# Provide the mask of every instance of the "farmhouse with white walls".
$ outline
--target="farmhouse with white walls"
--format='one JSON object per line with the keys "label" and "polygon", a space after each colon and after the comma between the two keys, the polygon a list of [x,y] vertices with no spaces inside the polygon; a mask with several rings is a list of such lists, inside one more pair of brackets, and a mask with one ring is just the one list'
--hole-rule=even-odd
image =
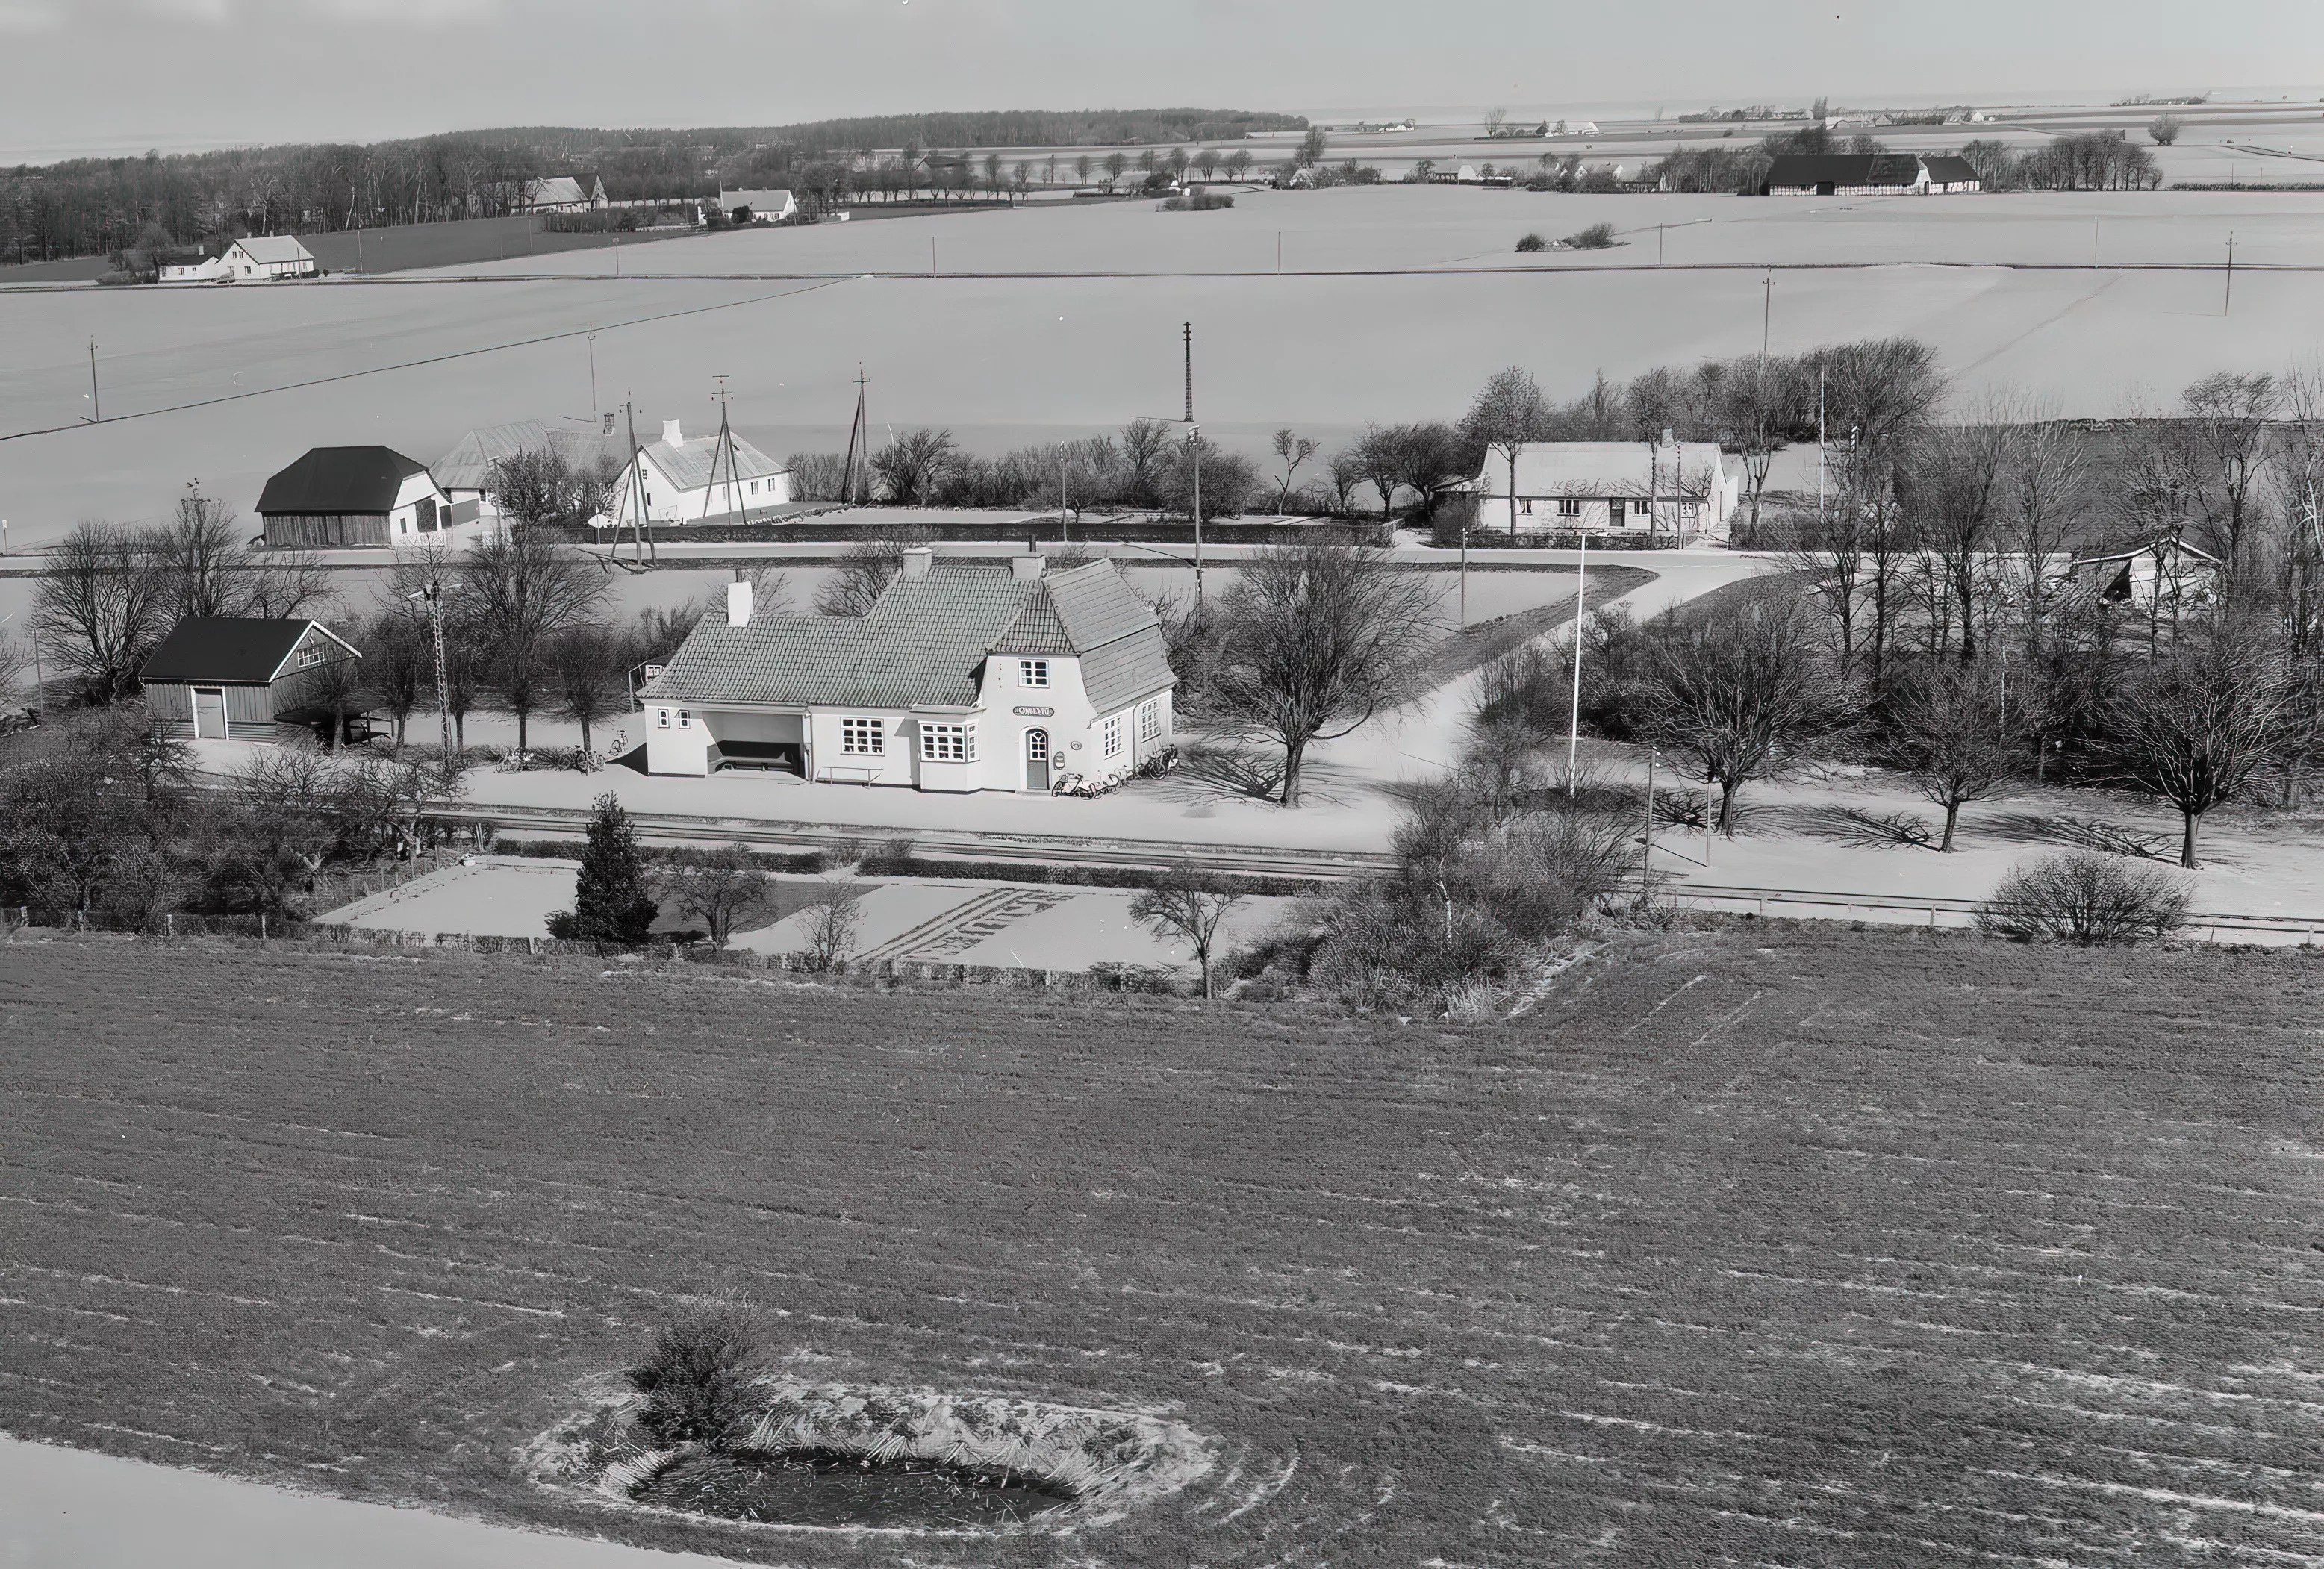
{"label": "farmhouse with white walls", "polygon": [[730,585],[727,614],[707,615],[642,692],[650,773],[686,775],[752,768],[818,781],[902,786],[937,791],[1001,790],[1047,794],[1077,780],[1084,789],[1125,778],[1171,747],[1173,676],[1157,614],[1104,559],[1048,574],[1038,551],[998,562],[936,562],[927,548],[905,550],[900,572],[863,617],[756,614],[749,583]]}
{"label": "farmhouse with white walls", "polygon": [[745,439],[731,435],[687,438],[678,419],[665,420],[662,438],[640,450],[634,466],[625,466],[616,488],[611,514],[590,520],[595,527],[634,524],[641,506],[644,518],[651,526],[744,522],[792,501],[791,471]]}
{"label": "farmhouse with white walls", "polygon": [[1743,478],[1739,460],[1726,456],[1717,442],[1539,442],[1518,446],[1513,464],[1507,449],[1488,450],[1477,476],[1463,486],[1477,497],[1476,531],[1499,534],[1573,533],[1661,542],[1691,536],[1722,540],[1741,495]]}

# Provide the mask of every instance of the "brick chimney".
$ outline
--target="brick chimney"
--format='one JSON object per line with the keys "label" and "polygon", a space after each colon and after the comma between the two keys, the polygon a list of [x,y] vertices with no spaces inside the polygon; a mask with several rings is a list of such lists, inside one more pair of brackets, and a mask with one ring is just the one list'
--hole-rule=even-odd
{"label": "brick chimney", "polygon": [[933,553],[930,548],[923,546],[906,549],[901,555],[901,574],[908,577],[921,577],[928,575],[932,568]]}
{"label": "brick chimney", "polygon": [[684,444],[680,420],[677,419],[664,420],[662,438],[665,443],[674,449],[683,448]]}

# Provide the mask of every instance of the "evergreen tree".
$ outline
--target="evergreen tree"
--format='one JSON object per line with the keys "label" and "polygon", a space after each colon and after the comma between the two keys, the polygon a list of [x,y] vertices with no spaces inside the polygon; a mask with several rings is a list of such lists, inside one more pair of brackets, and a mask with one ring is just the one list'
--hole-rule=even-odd
{"label": "evergreen tree", "polygon": [[578,872],[575,909],[555,913],[549,920],[550,933],[558,938],[593,942],[602,947],[636,947],[645,942],[659,906],[647,893],[644,871],[634,831],[619,801],[610,793],[596,798]]}

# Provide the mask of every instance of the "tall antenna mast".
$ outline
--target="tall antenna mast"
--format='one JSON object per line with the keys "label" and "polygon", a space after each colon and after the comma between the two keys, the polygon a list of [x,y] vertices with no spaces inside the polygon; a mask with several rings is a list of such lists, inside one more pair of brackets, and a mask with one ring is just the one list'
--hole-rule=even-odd
{"label": "tall antenna mast", "polygon": [[1191,426],[1194,423],[1191,351],[1191,322],[1182,325],[1185,363],[1185,392],[1184,421]]}
{"label": "tall antenna mast", "polygon": [[1194,550],[1194,581],[1198,612],[1204,605],[1204,558],[1201,502],[1201,450],[1199,427],[1194,423],[1192,372],[1191,322],[1182,324],[1185,373],[1185,416],[1191,464],[1191,513]]}

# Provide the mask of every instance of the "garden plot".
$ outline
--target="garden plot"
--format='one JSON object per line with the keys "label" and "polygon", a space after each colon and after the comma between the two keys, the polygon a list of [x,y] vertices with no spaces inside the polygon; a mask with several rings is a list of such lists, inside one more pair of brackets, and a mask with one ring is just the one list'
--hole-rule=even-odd
{"label": "garden plot", "polygon": [[368,929],[511,937],[548,937],[549,915],[573,908],[577,860],[478,856],[318,917],[318,921]]}
{"label": "garden plot", "polygon": [[[901,1559],[991,1569],[1055,1559],[1117,1569],[1453,1564],[2144,1565],[2184,1555],[2233,1569],[2310,1563],[2324,1515],[2319,1182],[2324,1077],[2311,1039],[2324,984],[2315,955],[2175,948],[2090,954],[1781,922],[1623,939],[1573,965],[1519,1022],[1463,1029],[1244,1005],[958,990],[885,993],[680,967],[81,938],[9,941],[0,968],[0,1115],[7,1118],[9,1243],[0,1260],[0,1376],[16,1435],[495,1521],[814,1569]],[[527,1480],[523,1456],[688,1304],[724,1294],[759,1304],[778,1364],[804,1385],[930,1390],[1170,1420],[1217,1446],[1205,1475],[1057,1540],[1031,1526],[897,1545],[610,1510]]]}

